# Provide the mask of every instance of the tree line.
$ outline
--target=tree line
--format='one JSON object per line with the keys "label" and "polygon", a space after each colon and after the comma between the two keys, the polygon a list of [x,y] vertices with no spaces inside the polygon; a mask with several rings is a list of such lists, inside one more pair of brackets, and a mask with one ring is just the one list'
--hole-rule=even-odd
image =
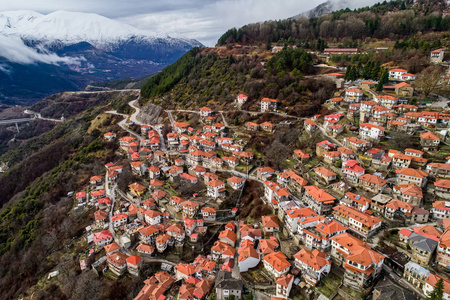
{"label": "tree line", "polygon": [[438,31],[450,31],[450,16],[443,16],[442,12],[447,6],[446,1],[432,1],[420,2],[414,5],[413,1],[407,1],[396,1],[386,2],[352,11],[348,9],[335,12],[316,18],[301,17],[297,19],[287,19],[246,25],[239,29],[233,28],[229,30],[219,38],[218,45],[223,45],[231,43],[252,44],[259,43],[276,43],[282,41],[289,41],[300,45],[308,43],[310,47],[315,44],[306,41],[322,39],[330,40],[335,39],[339,41],[346,40],[360,40],[368,37],[398,39],[412,36],[420,32],[424,33]]}

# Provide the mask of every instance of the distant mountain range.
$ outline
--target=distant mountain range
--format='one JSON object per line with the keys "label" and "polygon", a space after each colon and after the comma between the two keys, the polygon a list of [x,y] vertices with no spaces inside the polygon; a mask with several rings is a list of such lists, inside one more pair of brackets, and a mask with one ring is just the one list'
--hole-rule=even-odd
{"label": "distant mountain range", "polygon": [[12,11],[10,12],[0,12],[0,103],[15,104],[30,104],[50,94],[61,91],[82,89],[89,83],[128,77],[137,78],[152,74],[175,61],[192,47],[203,46],[199,41],[172,37],[141,30],[120,22],[95,14],[59,11],[44,15],[31,11]]}
{"label": "distant mountain range", "polygon": [[371,6],[377,3],[383,1],[377,0],[329,0],[324,2],[316,7],[308,11],[302,13],[293,17],[297,19],[301,17],[305,17],[310,18],[317,17],[339,10],[347,8],[351,9],[355,9],[367,6]]}

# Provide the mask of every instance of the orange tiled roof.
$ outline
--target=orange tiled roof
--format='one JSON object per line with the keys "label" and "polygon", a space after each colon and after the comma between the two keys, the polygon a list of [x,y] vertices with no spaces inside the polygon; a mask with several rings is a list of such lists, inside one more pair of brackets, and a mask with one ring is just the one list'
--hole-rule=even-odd
{"label": "orange tiled roof", "polygon": [[305,189],[316,201],[323,202],[327,202],[336,200],[337,199],[322,189],[316,186],[306,186]]}
{"label": "orange tiled roof", "polygon": [[387,181],[375,175],[369,174],[365,174],[358,178],[363,181],[365,181],[374,184],[375,184],[381,187],[387,184]]}
{"label": "orange tiled roof", "polygon": [[278,218],[275,216],[263,216],[261,217],[262,221],[263,227],[279,227],[279,225]]}
{"label": "orange tiled roof", "polygon": [[290,283],[294,280],[294,276],[291,274],[285,274],[277,278],[276,279],[276,284],[284,287],[288,287]]}
{"label": "orange tiled roof", "polygon": [[427,177],[428,174],[424,171],[410,168],[401,168],[403,169],[396,170],[396,174],[404,175],[414,177],[422,178]]}
{"label": "orange tiled roof", "polygon": [[359,222],[368,227],[370,227],[381,222],[381,220],[373,215],[369,215],[365,213],[361,212],[354,208],[346,206],[347,205],[340,204],[340,205],[333,207],[333,210],[342,214]]}
{"label": "orange tiled roof", "polygon": [[291,266],[291,264],[287,261],[286,257],[283,253],[278,251],[279,252],[274,252],[267,255],[263,257],[263,260],[270,264],[274,269],[278,271],[282,271]]}
{"label": "orange tiled roof", "polygon": [[327,259],[328,255],[327,254],[316,249],[315,248],[312,252],[305,250],[307,249],[302,249],[294,255],[294,258],[300,261],[317,270],[321,270],[325,265],[331,265],[331,260]]}

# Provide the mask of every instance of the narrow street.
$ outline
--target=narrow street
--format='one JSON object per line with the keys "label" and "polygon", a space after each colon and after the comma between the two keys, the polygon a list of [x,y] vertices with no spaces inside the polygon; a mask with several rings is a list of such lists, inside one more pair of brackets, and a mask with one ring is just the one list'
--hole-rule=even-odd
{"label": "narrow street", "polygon": [[136,110],[135,111],[130,117],[130,121],[133,122],[138,125],[143,125],[145,124],[137,120],[137,116],[140,112],[140,108],[136,106],[136,103],[139,101],[140,97],[140,95],[138,98],[128,103],[130,107],[131,107]]}
{"label": "narrow street", "polygon": [[328,134],[323,127],[324,126],[318,125],[318,127],[324,136],[325,136],[329,139],[334,143],[342,147],[345,146],[342,143],[333,137],[329,135]]}

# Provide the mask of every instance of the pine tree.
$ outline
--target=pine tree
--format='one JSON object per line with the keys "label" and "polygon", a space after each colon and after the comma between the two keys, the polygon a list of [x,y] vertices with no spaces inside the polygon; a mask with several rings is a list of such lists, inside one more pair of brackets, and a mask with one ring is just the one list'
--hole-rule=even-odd
{"label": "pine tree", "polygon": [[388,71],[386,70],[384,70],[378,83],[376,87],[377,92],[378,91],[382,91],[383,89],[384,83],[385,85],[388,81]]}
{"label": "pine tree", "polygon": [[353,71],[351,70],[353,69],[352,65],[349,65],[347,68],[346,72],[344,76],[344,80],[349,81],[347,80],[351,80],[351,77],[350,77]]}
{"label": "pine tree", "polygon": [[427,296],[426,300],[443,300],[443,278],[439,279],[434,288],[432,292]]}
{"label": "pine tree", "polygon": [[370,78],[376,80],[378,80],[380,75],[379,74],[381,70],[381,65],[380,61],[376,61],[372,68]]}
{"label": "pine tree", "polygon": [[351,76],[351,80],[354,81],[358,79],[359,75],[359,71],[357,67],[358,66],[354,66],[352,70]]}

